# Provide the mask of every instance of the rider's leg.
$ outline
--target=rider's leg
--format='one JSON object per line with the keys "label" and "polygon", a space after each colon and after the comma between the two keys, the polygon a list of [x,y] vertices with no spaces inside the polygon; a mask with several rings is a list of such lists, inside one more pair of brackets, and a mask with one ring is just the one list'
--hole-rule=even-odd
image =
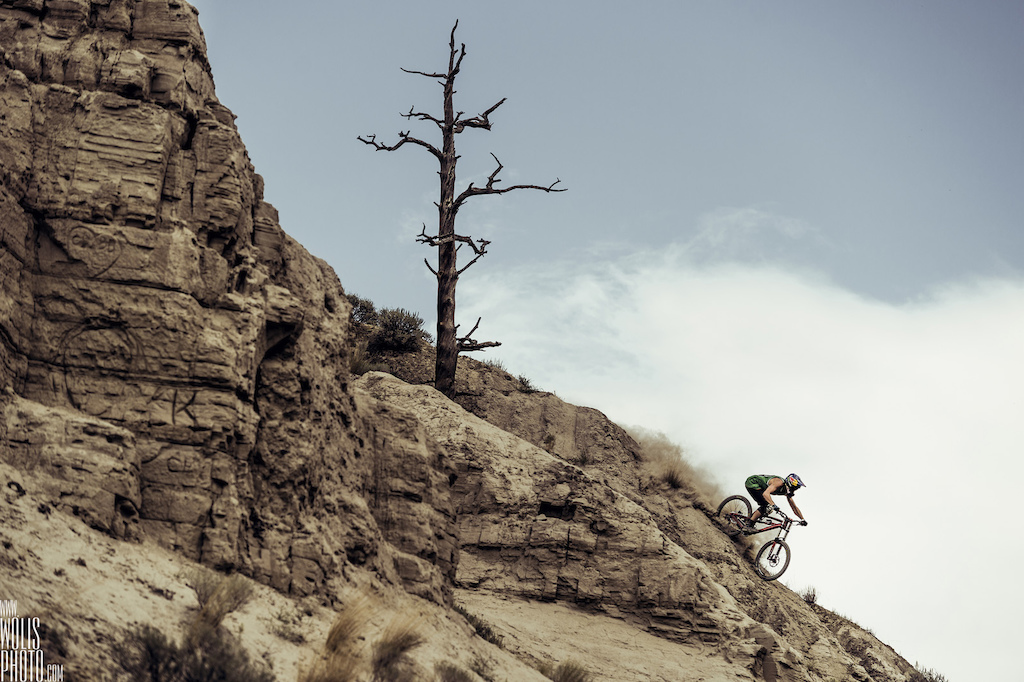
{"label": "rider's leg", "polygon": [[761,516],[768,503],[764,496],[763,491],[751,488],[747,488],[748,495],[750,496],[757,505],[757,509],[755,509],[749,518],[751,527]]}

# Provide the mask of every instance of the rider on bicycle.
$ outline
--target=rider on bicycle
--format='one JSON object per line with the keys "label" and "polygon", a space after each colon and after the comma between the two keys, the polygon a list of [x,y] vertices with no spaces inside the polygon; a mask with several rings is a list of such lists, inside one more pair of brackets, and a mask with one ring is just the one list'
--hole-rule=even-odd
{"label": "rider on bicycle", "polygon": [[793,511],[801,520],[801,525],[807,525],[807,522],[793,500],[793,496],[797,489],[806,486],[794,472],[784,478],[772,475],[752,475],[746,479],[745,486],[748,493],[758,506],[748,520],[748,530],[753,528],[755,523],[763,514],[767,514],[778,509],[772,500],[771,495],[776,493],[785,495]]}

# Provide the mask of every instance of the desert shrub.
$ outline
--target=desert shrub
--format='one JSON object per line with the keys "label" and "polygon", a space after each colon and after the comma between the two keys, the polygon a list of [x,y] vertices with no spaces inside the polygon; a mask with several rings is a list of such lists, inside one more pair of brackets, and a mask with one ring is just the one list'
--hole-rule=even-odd
{"label": "desert shrub", "polygon": [[503,647],[503,637],[496,632],[491,626],[479,617],[469,612],[459,604],[454,604],[454,610],[465,618],[473,628],[477,635],[492,644],[501,648]]}
{"label": "desert shrub", "polygon": [[809,586],[801,594],[801,596],[806,603],[810,605],[814,605],[817,601],[817,597],[816,590],[813,586]]}
{"label": "desert shrub", "polygon": [[193,624],[189,636],[191,640],[197,641],[208,636],[221,625],[226,616],[242,607],[251,598],[253,591],[252,582],[237,573],[230,576],[221,578],[213,592],[202,607]]}
{"label": "desert shrub", "polygon": [[472,673],[467,671],[455,664],[447,661],[443,661],[435,664],[435,674],[439,682],[474,682],[475,678]]}
{"label": "desert shrub", "polygon": [[210,569],[200,565],[197,565],[185,570],[180,576],[184,583],[192,589],[196,596],[198,602],[201,609],[205,607],[209,602],[220,583],[222,575]]}
{"label": "desert shrub", "polygon": [[250,661],[247,652],[220,632],[212,632],[198,644],[179,644],[151,626],[145,625],[137,630],[127,632],[114,651],[115,659],[127,675],[130,682],[274,682],[275,678],[272,673],[261,666]]}
{"label": "desert shrub", "polygon": [[570,660],[561,663],[556,666],[549,663],[542,663],[538,668],[539,672],[555,682],[590,682],[594,679],[592,673],[583,665],[574,661]]}
{"label": "desert shrub", "polygon": [[399,614],[392,619],[382,634],[380,639],[374,644],[372,658],[373,681],[378,682],[390,682],[400,677],[398,670],[399,664],[408,653],[425,643],[425,639],[419,631],[419,618]]}
{"label": "desert shrub", "polygon": [[221,625],[226,616],[242,607],[252,597],[253,589],[252,582],[239,574],[224,576],[203,566],[196,566],[185,573],[184,580],[195,592],[200,609],[187,634],[190,643],[196,644],[208,636]]}
{"label": "desert shrub", "polygon": [[400,308],[384,308],[377,314],[376,328],[370,336],[367,348],[370,352],[388,351],[409,352],[417,350],[422,342],[430,337],[422,328],[424,321],[420,316],[410,311]]}
{"label": "desert shrub", "polygon": [[518,390],[523,393],[530,394],[535,393],[540,391],[540,389],[533,385],[532,381],[526,376],[521,374],[516,378],[519,383]]}
{"label": "desert shrub", "polygon": [[378,315],[374,303],[368,299],[366,299],[354,294],[348,294],[347,298],[352,306],[352,316],[354,321],[361,324],[376,324]]}

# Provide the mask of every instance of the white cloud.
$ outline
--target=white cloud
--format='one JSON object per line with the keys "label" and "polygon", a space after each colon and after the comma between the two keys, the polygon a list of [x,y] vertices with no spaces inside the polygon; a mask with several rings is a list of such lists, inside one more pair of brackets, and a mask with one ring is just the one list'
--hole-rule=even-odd
{"label": "white cloud", "polygon": [[804,220],[753,207],[723,207],[703,214],[697,221],[697,234],[684,246],[691,258],[730,259],[735,261],[754,262],[777,261],[798,252],[797,245],[802,251],[829,247],[828,241],[818,230]]}
{"label": "white cloud", "polygon": [[459,286],[462,319],[482,315],[490,337],[504,342],[497,354],[509,368],[570,401],[599,408],[618,422],[662,431],[689,449],[694,460],[715,472],[726,490],[740,492],[747,474],[799,472],[809,486],[797,499],[812,525],[793,534],[794,559],[786,578],[795,589],[814,584],[823,603],[870,627],[903,654],[956,679],[957,664],[981,680],[1006,677],[998,656],[989,660],[990,675],[982,674],[977,658],[959,660],[946,644],[953,637],[964,651],[988,649],[1014,629],[1012,615],[1024,609],[1024,596],[1014,580],[1023,554],[1004,534],[1011,531],[1024,469],[1020,455],[1024,431],[1024,280],[988,280],[949,286],[901,306],[853,295],[820,277],[771,266],[695,263],[684,246],[656,252],[638,252],[587,263],[552,263],[503,271],[481,269]]}

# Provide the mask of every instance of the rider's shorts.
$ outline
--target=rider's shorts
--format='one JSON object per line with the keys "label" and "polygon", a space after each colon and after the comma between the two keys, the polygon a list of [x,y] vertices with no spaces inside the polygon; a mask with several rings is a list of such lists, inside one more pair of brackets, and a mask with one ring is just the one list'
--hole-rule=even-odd
{"label": "rider's shorts", "polygon": [[750,497],[757,503],[759,510],[764,511],[768,504],[768,503],[764,496],[764,491],[748,487],[746,489]]}

